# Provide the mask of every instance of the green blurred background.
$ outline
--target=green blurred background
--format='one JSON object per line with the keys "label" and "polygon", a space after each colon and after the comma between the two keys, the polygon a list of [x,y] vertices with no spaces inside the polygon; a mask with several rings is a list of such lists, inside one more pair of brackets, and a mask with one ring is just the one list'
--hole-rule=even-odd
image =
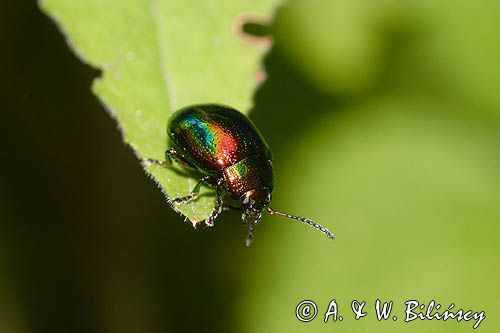
{"label": "green blurred background", "polygon": [[[142,171],[131,150],[123,144],[117,126],[90,92],[90,83],[100,73],[78,61],[54,24],[37,9],[36,1],[1,0],[0,7],[0,108],[2,112],[0,183],[0,332],[325,332],[333,330],[347,332],[470,332],[474,322],[403,321],[404,301],[414,299],[424,303],[435,300],[442,305],[487,312],[478,330],[496,333],[500,328],[499,249],[500,187],[500,1],[287,1],[278,10],[271,28],[276,42],[264,61],[269,79],[257,90],[252,118],[273,148],[277,178],[273,207],[312,218],[336,232],[335,242],[296,222],[266,216],[256,230],[256,240],[251,248],[244,247],[245,232],[236,213],[224,213],[213,230],[194,230],[166,206],[163,195]],[[316,301],[320,311],[314,322],[302,323],[295,318],[295,306],[304,298]],[[377,322],[373,305],[376,299],[393,302],[398,321]],[[344,321],[325,324],[321,318],[332,298],[338,301]],[[355,322],[349,305],[353,299],[367,302],[365,318]]]}

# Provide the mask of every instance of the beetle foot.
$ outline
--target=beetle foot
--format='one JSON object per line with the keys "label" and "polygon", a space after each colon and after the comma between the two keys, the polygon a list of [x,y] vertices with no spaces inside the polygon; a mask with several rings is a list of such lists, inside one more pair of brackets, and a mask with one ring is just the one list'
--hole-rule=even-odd
{"label": "beetle foot", "polygon": [[209,218],[205,220],[205,223],[207,227],[213,227],[214,225],[214,219],[211,219],[211,215]]}
{"label": "beetle foot", "polygon": [[141,158],[141,163],[144,169],[145,167],[146,169],[154,165],[157,165],[163,167],[168,165],[170,164],[165,161],[160,161],[155,159],[149,158],[143,158],[142,160]]}
{"label": "beetle foot", "polygon": [[198,193],[194,193],[192,194],[187,196],[171,199],[170,203],[174,205],[181,205],[186,204],[196,199],[199,195]]}
{"label": "beetle foot", "polygon": [[213,227],[214,226],[214,222],[217,218],[220,213],[220,210],[214,210],[211,215],[205,220],[205,224],[209,227]]}

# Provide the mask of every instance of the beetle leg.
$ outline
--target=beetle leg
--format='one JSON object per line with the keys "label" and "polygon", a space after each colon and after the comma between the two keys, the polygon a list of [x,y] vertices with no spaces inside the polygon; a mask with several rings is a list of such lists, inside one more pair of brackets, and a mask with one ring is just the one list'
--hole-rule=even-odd
{"label": "beetle leg", "polygon": [[165,159],[166,160],[162,161],[156,159],[148,158],[142,158],[141,162],[144,168],[148,168],[152,166],[153,165],[157,165],[161,167],[170,167],[172,164],[172,159],[177,159],[175,158],[174,158],[176,151],[172,148],[165,152]]}
{"label": "beetle leg", "polygon": [[172,161],[168,160],[162,161],[150,158],[143,158],[142,160],[141,158],[141,163],[144,168],[148,168],[152,166],[153,165],[157,165],[161,167],[170,167],[172,163],[170,162]]}
{"label": "beetle leg", "polygon": [[221,212],[223,208],[222,203],[222,195],[221,190],[222,192],[222,186],[224,179],[220,178],[217,182],[216,190],[216,194],[215,205],[214,209],[210,215],[205,221],[205,224],[210,227],[214,227],[214,222],[215,220]]}
{"label": "beetle leg", "polygon": [[187,161],[185,157],[174,148],[171,148],[165,152],[165,158],[171,161],[170,162],[171,164],[173,160],[174,161],[189,169],[193,168],[189,162]]}
{"label": "beetle leg", "polygon": [[189,195],[182,197],[174,198],[169,200],[169,204],[180,205],[185,204],[192,201],[197,199],[199,195],[199,193],[202,183],[207,181],[212,177],[210,176],[205,176],[198,181],[193,189]]}
{"label": "beetle leg", "polygon": [[157,165],[163,167],[168,167],[172,166],[172,161],[174,161],[178,163],[187,167],[190,167],[189,163],[184,159],[182,155],[177,152],[174,148],[171,148],[165,152],[165,160],[163,161],[158,160],[150,158],[143,158],[141,161],[143,167],[147,168],[153,165]]}

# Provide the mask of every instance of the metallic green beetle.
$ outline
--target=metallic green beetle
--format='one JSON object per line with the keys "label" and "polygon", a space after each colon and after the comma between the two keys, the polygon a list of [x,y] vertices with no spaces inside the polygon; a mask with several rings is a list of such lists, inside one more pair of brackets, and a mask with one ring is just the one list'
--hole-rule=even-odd
{"label": "metallic green beetle", "polygon": [[[333,239],[333,235],[328,229],[309,219],[280,212],[269,207],[272,192],[274,188],[274,175],[271,152],[266,142],[252,122],[241,113],[227,106],[212,104],[204,104],[185,107],[173,114],[167,128],[171,146],[166,152],[166,161],[158,161],[150,159],[143,160],[147,164],[155,163],[161,165],[170,166],[173,159],[185,168],[195,171],[202,176],[189,195],[168,200],[171,205],[181,205],[194,200],[198,197],[200,188],[203,183],[216,188],[215,208],[205,222],[207,226],[213,226],[215,220],[224,208],[229,208],[241,210],[243,223],[249,225],[249,232],[246,244],[250,245],[253,239],[254,225],[260,221],[263,209],[272,214],[282,216],[303,222],[315,228],[325,234],[328,238]],[[224,202],[223,197],[224,192],[230,199],[239,201],[241,207],[231,206]]]}

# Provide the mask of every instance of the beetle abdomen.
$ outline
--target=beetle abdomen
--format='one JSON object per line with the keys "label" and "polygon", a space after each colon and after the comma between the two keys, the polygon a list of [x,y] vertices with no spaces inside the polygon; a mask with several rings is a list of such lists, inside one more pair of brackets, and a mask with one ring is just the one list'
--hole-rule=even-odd
{"label": "beetle abdomen", "polygon": [[254,155],[263,155],[270,159],[271,153],[266,143],[253,124],[243,115],[237,111],[226,106],[214,105],[195,105],[177,111],[171,118],[168,128],[168,134],[173,144],[190,164],[203,173],[221,173],[224,168],[235,164],[245,158]]}

